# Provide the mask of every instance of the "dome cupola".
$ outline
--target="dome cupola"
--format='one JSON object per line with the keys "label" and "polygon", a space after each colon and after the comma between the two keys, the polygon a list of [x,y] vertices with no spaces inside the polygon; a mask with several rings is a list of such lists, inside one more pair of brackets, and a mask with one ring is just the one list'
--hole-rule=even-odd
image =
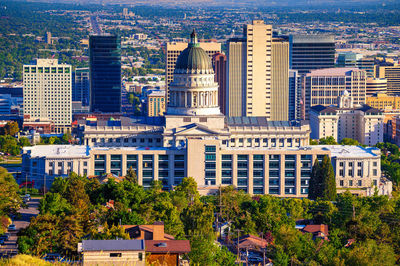
{"label": "dome cupola", "polygon": [[190,41],[187,48],[182,51],[177,60],[174,73],[178,73],[181,74],[185,73],[202,74],[209,74],[213,73],[213,69],[210,57],[207,54],[200,46],[197,40],[197,35],[194,29],[190,37]]}
{"label": "dome cupola", "polygon": [[220,115],[221,113],[218,104],[218,85],[215,81],[213,69],[210,56],[201,48],[194,30],[193,29],[188,47],[182,51],[177,60],[173,76],[173,82],[170,83],[168,90],[169,99],[167,111],[167,114],[172,115]]}

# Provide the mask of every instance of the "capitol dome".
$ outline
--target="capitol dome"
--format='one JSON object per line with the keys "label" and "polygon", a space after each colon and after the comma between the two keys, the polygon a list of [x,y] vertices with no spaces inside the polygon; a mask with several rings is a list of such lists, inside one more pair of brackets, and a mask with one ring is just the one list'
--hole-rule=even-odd
{"label": "capitol dome", "polygon": [[169,86],[168,92],[169,96],[169,101],[167,110],[167,114],[172,115],[220,115],[221,113],[218,104],[218,84],[215,82],[213,69],[211,59],[207,53],[202,49],[197,41],[197,37],[195,32],[193,29],[188,47],[182,51],[177,60],[173,76],[173,81]]}
{"label": "capitol dome", "polygon": [[182,51],[177,60],[174,73],[187,73],[208,74],[213,73],[213,69],[210,57],[206,53],[199,45],[195,31],[193,30],[191,37],[191,41],[186,49]]}

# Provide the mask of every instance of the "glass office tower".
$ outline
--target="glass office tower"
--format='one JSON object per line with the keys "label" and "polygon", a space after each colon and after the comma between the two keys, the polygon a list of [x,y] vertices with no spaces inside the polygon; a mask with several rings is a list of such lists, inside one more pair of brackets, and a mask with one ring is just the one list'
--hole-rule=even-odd
{"label": "glass office tower", "polygon": [[90,71],[90,108],[91,112],[95,111],[108,113],[113,112],[121,112],[121,44],[119,36],[109,35],[91,35],[89,41]]}
{"label": "glass office tower", "polygon": [[314,69],[333,68],[335,65],[335,43],[334,36],[330,35],[293,35],[289,37],[290,45],[290,61],[291,69],[298,70],[299,75],[304,75]]}

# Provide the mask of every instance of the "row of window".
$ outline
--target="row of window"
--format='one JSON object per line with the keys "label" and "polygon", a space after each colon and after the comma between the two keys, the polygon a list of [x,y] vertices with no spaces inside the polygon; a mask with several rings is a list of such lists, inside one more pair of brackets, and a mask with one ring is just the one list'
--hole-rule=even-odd
{"label": "row of window", "polygon": [[31,67],[24,67],[24,73],[62,73],[70,73],[71,68],[69,67]]}

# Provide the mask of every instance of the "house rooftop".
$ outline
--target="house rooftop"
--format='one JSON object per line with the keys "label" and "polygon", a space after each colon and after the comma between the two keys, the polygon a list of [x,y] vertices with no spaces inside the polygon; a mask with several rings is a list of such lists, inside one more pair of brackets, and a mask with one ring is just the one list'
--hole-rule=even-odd
{"label": "house rooftop", "polygon": [[133,251],[131,250],[140,251],[144,251],[145,249],[145,244],[144,240],[83,240],[82,243],[82,251]]}
{"label": "house rooftop", "polygon": [[145,240],[146,250],[146,252],[155,253],[177,253],[181,254],[184,253],[188,253],[191,251],[190,242],[189,240]]}

